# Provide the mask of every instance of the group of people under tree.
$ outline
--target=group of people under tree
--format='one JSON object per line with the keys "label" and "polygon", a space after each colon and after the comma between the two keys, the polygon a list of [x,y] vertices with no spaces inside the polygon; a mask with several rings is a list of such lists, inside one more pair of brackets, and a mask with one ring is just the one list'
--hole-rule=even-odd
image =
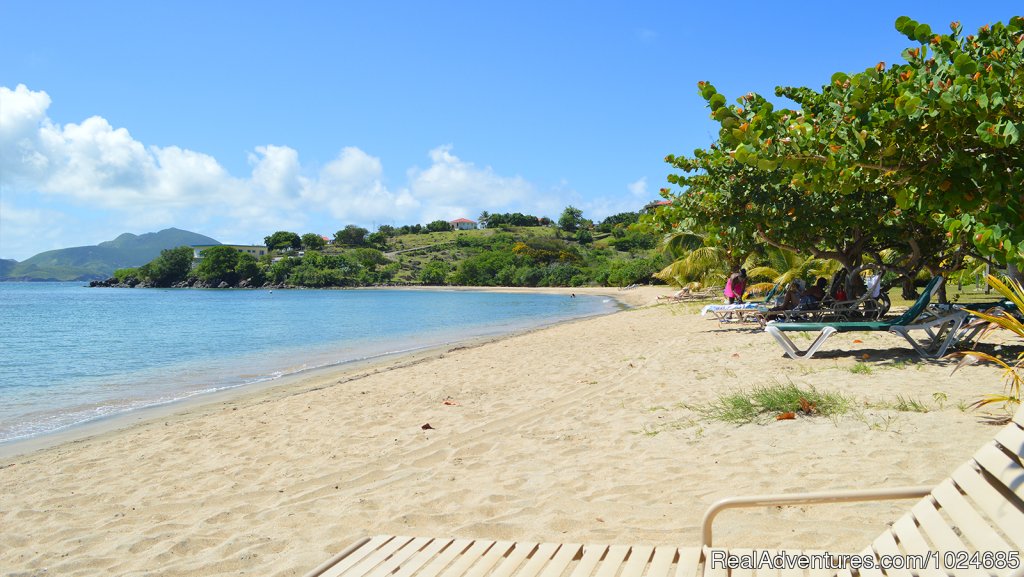
{"label": "group of people under tree", "polygon": [[[859,274],[849,274],[844,268],[832,278],[831,287],[828,278],[820,277],[809,288],[801,278],[790,282],[782,295],[775,298],[774,305],[767,310],[771,313],[793,310],[814,310],[829,302],[844,302],[859,299],[868,291],[868,286]],[[729,304],[742,304],[748,281],[746,269],[741,269],[729,275],[724,290],[724,295]],[[873,276],[870,280],[872,285],[877,284]]]}

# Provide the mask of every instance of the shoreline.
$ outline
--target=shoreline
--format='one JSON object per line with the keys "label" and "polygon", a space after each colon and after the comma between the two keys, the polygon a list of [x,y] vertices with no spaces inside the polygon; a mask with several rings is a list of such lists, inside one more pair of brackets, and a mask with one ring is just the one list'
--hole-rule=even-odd
{"label": "shoreline", "polygon": [[[140,575],[158,568],[163,576],[260,574],[278,577],[303,574],[360,537],[377,534],[600,544],[699,545],[701,516],[712,502],[733,496],[861,488],[933,485],[950,474],[998,431],[960,408],[1001,386],[999,368],[977,364],[951,374],[951,362],[922,362],[900,336],[885,334],[836,335],[812,360],[792,361],[759,327],[721,326],[696,314],[697,305],[672,303],[576,320],[470,346],[456,345],[377,370],[309,376],[295,383],[192,409],[0,462],[0,523],[14,528],[0,553],[0,565],[15,573]],[[833,553],[858,552],[912,505],[910,501],[728,511],[716,523],[716,545],[730,547],[825,549]],[[701,410],[723,395],[787,382],[845,396],[851,403],[846,415],[736,425],[710,419]],[[921,410],[904,407],[907,399],[920,402]]]}
{"label": "shoreline", "polygon": [[[200,412],[205,404],[216,405],[234,402],[249,395],[273,394],[276,389],[296,387],[310,380],[355,379],[351,375],[369,374],[396,369],[440,355],[449,347],[468,348],[566,323],[576,322],[602,314],[575,318],[494,335],[472,336],[438,344],[320,367],[306,369],[274,379],[240,385],[117,413],[29,437],[0,442],[0,461],[15,458],[35,452],[130,428],[154,420],[172,418],[178,413]],[[578,289],[563,289],[559,287],[527,288],[511,287],[360,287],[352,290],[395,290],[473,292],[566,294],[575,293],[614,298],[619,304],[620,310],[604,314],[611,314],[646,303],[646,297],[637,292],[629,296],[622,294],[629,292],[605,287],[582,287]]]}

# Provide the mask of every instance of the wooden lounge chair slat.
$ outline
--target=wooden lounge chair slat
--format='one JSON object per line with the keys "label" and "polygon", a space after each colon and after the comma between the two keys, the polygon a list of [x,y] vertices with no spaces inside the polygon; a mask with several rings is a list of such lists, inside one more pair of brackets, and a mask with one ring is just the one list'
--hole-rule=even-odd
{"label": "wooden lounge chair slat", "polygon": [[393,577],[409,577],[432,559],[446,546],[451,544],[453,540],[447,539],[431,539],[429,543],[414,557],[406,561],[397,572],[394,573]]}
{"label": "wooden lounge chair slat", "polygon": [[415,556],[426,546],[431,542],[430,538],[419,537],[412,539],[393,552],[386,560],[373,569],[374,572],[380,574],[390,574],[398,570],[406,561]]}
{"label": "wooden lounge chair slat", "polygon": [[943,577],[947,574],[940,569],[938,557],[933,558],[934,548],[929,544],[917,525],[912,515],[906,514],[899,519],[893,524],[892,532],[899,542],[900,548],[907,557],[908,562],[912,560],[916,562],[917,566],[907,568],[921,577]]}
{"label": "wooden lounge chair slat", "polygon": [[1010,451],[1019,455],[1024,453],[1024,429],[1017,426],[1006,426],[996,435],[995,440]]}
{"label": "wooden lounge chair slat", "polygon": [[704,549],[704,566],[703,577],[729,577],[729,571],[723,563],[715,563],[716,553],[719,554],[718,558],[729,553],[727,549],[715,547],[709,547]]}
{"label": "wooden lounge chair slat", "polygon": [[[754,577],[754,569],[742,567],[730,571],[730,577]],[[751,549],[743,548],[733,548],[728,551],[731,554],[743,557],[749,557],[753,555],[753,551]]]}
{"label": "wooden lounge chair slat", "polygon": [[991,548],[1007,550],[1008,546],[1005,542],[984,520],[963,497],[954,484],[952,480],[948,479],[939,484],[933,491],[932,495],[967,540],[976,547],[983,550]]}
{"label": "wooden lounge chair slat", "polygon": [[324,577],[339,577],[351,569],[353,573],[359,575],[364,574],[373,566],[377,564],[393,551],[411,539],[407,537],[377,536],[373,538],[365,545],[348,557],[344,559],[328,571],[324,573]]}
{"label": "wooden lounge chair slat", "polygon": [[[928,498],[915,505],[911,512],[918,521],[920,527],[935,546],[935,550],[940,552],[951,551],[965,551],[969,548],[958,536],[935,507],[932,499]],[[956,572],[957,574],[966,577],[980,577],[986,574],[978,570]]]}
{"label": "wooden lounge chair slat", "polygon": [[527,557],[536,550],[539,544],[530,542],[520,543],[513,543],[514,548],[493,572],[489,573],[489,577],[510,577],[519,567]]}
{"label": "wooden lounge chair slat", "polygon": [[[584,546],[580,544],[569,544],[560,547],[551,562],[543,566],[540,577],[560,577],[562,574],[577,555],[582,553]],[[528,577],[528,574],[524,572],[522,577]]]}
{"label": "wooden lounge chair slat", "polygon": [[[1008,502],[1007,497],[994,487],[991,481],[972,467],[965,465],[955,471],[952,478],[976,505],[982,511],[990,517],[994,522],[1019,548],[1024,549],[1024,513],[1018,508],[1019,503]],[[1011,487],[1015,481],[1019,484],[1024,478],[1024,471],[1019,464],[1011,460],[1002,452],[990,445],[977,453],[974,460],[1004,487]]]}
{"label": "wooden lounge chair slat", "polygon": [[585,545],[583,549],[583,555],[579,562],[572,572],[571,577],[587,577],[591,575],[605,553],[608,549],[606,545],[589,546]]}
{"label": "wooden lounge chair slat", "polygon": [[695,577],[698,573],[699,568],[702,557],[702,548],[690,547],[692,548],[679,548],[678,553],[679,557],[677,563],[675,577]]}
{"label": "wooden lounge chair slat", "polygon": [[[830,569],[826,567],[820,566],[818,567],[812,567],[807,570],[807,577],[834,577],[838,575],[842,577],[841,572],[834,569]],[[822,558],[826,555],[827,551],[805,551],[804,554],[817,557]]]}
{"label": "wooden lounge chair slat", "polygon": [[507,555],[511,552],[515,543],[507,541],[498,541],[493,544],[482,557],[467,570],[459,573],[460,576],[469,577],[483,577],[490,574],[491,570]]}
{"label": "wooden lounge chair slat", "polygon": [[623,562],[630,550],[630,546],[626,545],[613,545],[608,548],[607,553],[594,574],[594,577],[616,577],[621,567]]}
{"label": "wooden lounge chair slat", "polygon": [[474,540],[459,539],[448,542],[445,548],[424,567],[415,577],[435,577],[439,574],[460,555],[464,553],[474,545]]}
{"label": "wooden lounge chair slat", "polygon": [[[902,553],[899,548],[891,531],[886,531],[873,541],[873,548],[876,553],[876,559],[884,555],[891,556],[900,556]],[[913,577],[912,572],[904,568],[894,567],[892,568],[886,568],[885,572],[888,577]]]}
{"label": "wooden lounge chair slat", "polygon": [[494,545],[494,541],[474,540],[471,544],[469,548],[455,558],[450,566],[443,570],[440,575],[448,577],[462,577],[480,557]]}
{"label": "wooden lounge chair slat", "polygon": [[646,577],[670,577],[671,565],[677,554],[677,548],[673,547],[664,546],[660,547],[656,547]]}
{"label": "wooden lounge chair slat", "polygon": [[624,566],[620,577],[642,577],[654,550],[653,546],[634,546],[629,549],[629,557]]}
{"label": "wooden lounge chair slat", "polygon": [[536,551],[523,566],[517,575],[520,577],[534,577],[551,562],[555,554],[563,547],[569,547],[568,545],[564,546],[554,543],[543,543],[538,545]]}
{"label": "wooden lounge chair slat", "polygon": [[[781,568],[769,565],[765,566],[758,566],[754,571],[755,577],[779,577],[782,573]],[[802,571],[798,570],[794,570],[786,575],[788,576],[793,577],[803,577]],[[765,549],[763,553],[771,557],[775,556],[780,551]],[[759,557],[763,554],[759,549],[757,553]]]}
{"label": "wooden lounge chair slat", "polygon": [[[877,566],[872,568],[863,568],[859,569],[859,577],[885,577],[882,571]],[[869,547],[859,554],[863,557],[875,557],[877,562],[877,556],[873,548]]]}

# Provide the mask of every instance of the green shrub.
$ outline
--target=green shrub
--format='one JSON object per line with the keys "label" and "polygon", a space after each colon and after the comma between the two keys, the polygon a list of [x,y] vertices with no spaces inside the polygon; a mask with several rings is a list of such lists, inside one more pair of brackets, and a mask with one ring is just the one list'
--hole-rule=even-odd
{"label": "green shrub", "polygon": [[852,404],[851,400],[836,393],[822,393],[813,388],[802,389],[791,383],[787,385],[777,385],[756,388],[748,392],[738,392],[721,396],[709,406],[696,409],[709,418],[731,423],[742,424],[758,422],[762,423],[774,420],[787,413],[813,415],[834,416],[847,412]]}

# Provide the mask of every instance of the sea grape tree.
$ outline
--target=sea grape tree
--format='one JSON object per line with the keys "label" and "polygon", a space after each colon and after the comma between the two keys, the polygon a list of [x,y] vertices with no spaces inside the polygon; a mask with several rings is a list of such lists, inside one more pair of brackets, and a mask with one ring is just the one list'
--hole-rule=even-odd
{"label": "sea grape tree", "polygon": [[[1020,132],[1024,114],[1024,80],[1021,76],[1024,18],[1014,17],[1007,23],[981,27],[976,35],[963,36],[960,23],[951,23],[949,34],[933,34],[929,26],[901,16],[895,27],[917,43],[903,52],[905,63],[887,67],[883,62],[856,74],[836,73],[819,92],[807,88],[779,87],[775,93],[797,102],[799,109],[779,109],[758,94],[748,94],[733,106],[708,82],[698,86],[720,128],[716,154],[769,177],[771,190],[779,194],[779,210],[789,201],[782,192],[787,185],[805,200],[835,213],[838,225],[853,224],[850,218],[868,213],[887,229],[901,223],[924,236],[919,239],[907,237],[909,252],[924,260],[935,253],[935,245],[925,251],[919,244],[934,233],[945,236],[939,259],[958,258],[964,248],[999,265],[1024,265],[1024,227],[1020,226],[1024,195]],[[806,230],[812,223],[794,226]]]}

